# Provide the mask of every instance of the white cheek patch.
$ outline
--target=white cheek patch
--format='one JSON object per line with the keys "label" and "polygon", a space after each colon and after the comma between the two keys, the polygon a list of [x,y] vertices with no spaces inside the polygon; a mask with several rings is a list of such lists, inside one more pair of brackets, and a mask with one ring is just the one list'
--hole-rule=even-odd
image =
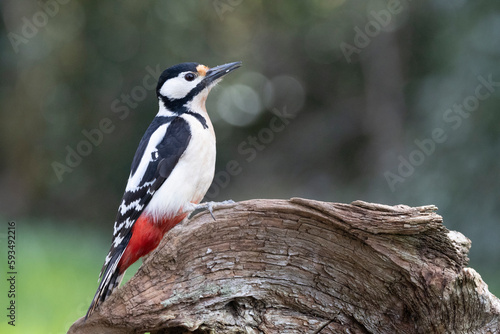
{"label": "white cheek patch", "polygon": [[191,81],[187,81],[184,77],[187,72],[183,72],[176,77],[168,80],[164,83],[160,90],[160,94],[170,99],[180,99],[185,97],[203,78],[203,77],[198,76],[195,80]]}

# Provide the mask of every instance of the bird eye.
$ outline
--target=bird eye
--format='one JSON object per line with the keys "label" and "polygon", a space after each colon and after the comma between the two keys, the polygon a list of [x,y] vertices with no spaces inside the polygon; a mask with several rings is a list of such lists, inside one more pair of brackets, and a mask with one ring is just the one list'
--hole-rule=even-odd
{"label": "bird eye", "polygon": [[193,81],[195,79],[195,75],[192,73],[188,73],[185,75],[185,79],[188,81]]}

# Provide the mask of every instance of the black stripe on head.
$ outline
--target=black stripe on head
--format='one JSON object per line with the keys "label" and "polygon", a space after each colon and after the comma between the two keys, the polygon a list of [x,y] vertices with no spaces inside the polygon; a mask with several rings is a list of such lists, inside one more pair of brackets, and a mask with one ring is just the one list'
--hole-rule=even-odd
{"label": "black stripe on head", "polygon": [[160,95],[159,97],[162,101],[165,107],[169,110],[177,114],[188,113],[189,111],[186,104],[190,101],[206,87],[205,83],[202,81],[194,88],[183,98],[177,99],[172,100],[164,96]]}
{"label": "black stripe on head", "polygon": [[201,65],[195,62],[185,62],[187,63],[183,63],[176,65],[175,65],[165,70],[161,75],[158,81],[158,83],[156,89],[157,96],[160,97],[160,90],[163,85],[167,80],[178,76],[180,73],[185,72],[197,72],[197,66]]}
{"label": "black stripe on head", "polygon": [[166,109],[177,114],[189,112],[185,105],[201,92],[202,90],[206,88],[206,82],[202,81],[195,87],[185,96],[183,98],[175,99],[169,99],[168,97],[161,95],[160,91],[165,82],[170,79],[177,77],[180,73],[184,72],[188,72],[199,73],[198,69],[200,65],[204,67],[204,66],[194,62],[187,62],[189,63],[184,63],[173,66],[164,71],[160,77],[156,90],[158,98],[162,101]]}

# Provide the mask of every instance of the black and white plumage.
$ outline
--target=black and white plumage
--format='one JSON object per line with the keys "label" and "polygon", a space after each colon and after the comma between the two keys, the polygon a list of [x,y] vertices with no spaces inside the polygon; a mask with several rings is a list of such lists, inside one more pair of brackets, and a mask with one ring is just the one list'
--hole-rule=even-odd
{"label": "black and white plumage", "polygon": [[87,319],[99,304],[103,302],[119,284],[126,269],[139,258],[156,248],[164,234],[188,215],[203,198],[211,183],[214,175],[216,150],[215,145],[215,134],[205,107],[205,102],[211,88],[219,81],[222,76],[239,67],[242,62],[236,62],[210,68],[197,63],[185,63],[173,66],[163,72],[159,79],[156,91],[159,102],[159,111],[146,131],[140,142],[131,166],[131,171],[115,222],[111,247],[100,274],[101,282],[87,313]]}

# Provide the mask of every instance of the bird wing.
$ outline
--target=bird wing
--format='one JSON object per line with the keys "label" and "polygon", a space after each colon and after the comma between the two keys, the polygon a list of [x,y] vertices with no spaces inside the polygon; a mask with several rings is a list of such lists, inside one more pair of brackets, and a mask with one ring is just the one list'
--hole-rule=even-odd
{"label": "bird wing", "polygon": [[[129,181],[134,178],[136,173],[140,172],[138,166],[146,161],[148,162],[137,186],[125,191],[117,216],[114,226],[112,245],[107,258],[111,259],[115,254],[115,249],[124,244],[130,239],[129,235],[135,222],[139,217],[155,193],[169,176],[187,147],[191,138],[191,132],[188,122],[179,116],[174,118],[165,116],[162,124],[161,120],[152,123],[145,135],[142,139],[133,161],[131,174]],[[156,145],[153,142],[157,131],[161,131],[161,126],[166,123],[167,125],[164,135],[161,135]],[[100,274],[104,271],[109,262],[104,264]]]}
{"label": "bird wing", "polygon": [[[122,199],[114,226],[112,244],[99,276],[102,280],[87,315],[89,315],[98,304],[105,299],[119,283],[119,276],[117,272],[117,266],[131,237],[133,226],[155,193],[170,175],[190,142],[191,134],[188,122],[179,116],[174,117],[157,117],[152,123],[141,140],[133,161],[127,188]],[[143,175],[135,175],[139,172]],[[162,128],[166,124],[166,129]]]}

